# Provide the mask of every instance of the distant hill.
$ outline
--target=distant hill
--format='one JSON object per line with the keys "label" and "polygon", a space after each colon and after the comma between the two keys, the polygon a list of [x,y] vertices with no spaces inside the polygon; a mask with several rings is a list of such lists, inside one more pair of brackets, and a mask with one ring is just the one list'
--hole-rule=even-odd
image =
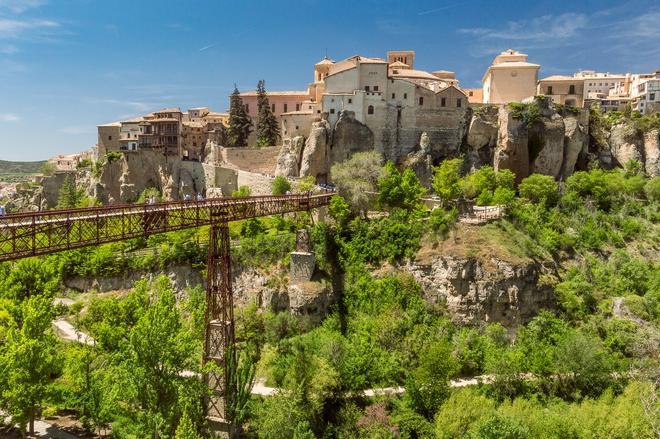
{"label": "distant hill", "polygon": [[35,174],[40,172],[41,168],[46,161],[27,161],[23,162],[17,161],[10,161],[0,160],[0,174]]}

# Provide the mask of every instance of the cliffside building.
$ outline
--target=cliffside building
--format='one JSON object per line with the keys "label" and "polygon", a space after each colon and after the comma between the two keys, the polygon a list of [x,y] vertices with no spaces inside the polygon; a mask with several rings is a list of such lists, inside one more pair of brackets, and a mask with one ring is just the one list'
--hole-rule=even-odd
{"label": "cliffside building", "polygon": [[534,64],[527,61],[528,55],[511,49],[509,49],[496,56],[492,63],[488,68],[482,79],[483,85],[483,103],[490,104],[505,104],[511,102],[520,102],[535,95],[537,90],[538,72],[540,68],[540,64]]}
{"label": "cliffside building", "polygon": [[185,160],[202,161],[205,144],[210,140],[220,143],[223,141],[224,131],[228,121],[228,113],[211,112],[208,107],[190,108],[187,112],[183,112],[178,108],[170,108],[161,110],[134,118],[98,126],[98,136],[97,149],[99,157],[103,157],[106,153],[114,151],[130,152],[144,149],[159,150],[165,155],[171,157],[179,157]]}

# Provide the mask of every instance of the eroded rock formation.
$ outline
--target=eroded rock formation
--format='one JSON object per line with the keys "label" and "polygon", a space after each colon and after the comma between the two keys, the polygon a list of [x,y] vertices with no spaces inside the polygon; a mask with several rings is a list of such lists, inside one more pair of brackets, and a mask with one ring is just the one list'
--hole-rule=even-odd
{"label": "eroded rock formation", "polygon": [[489,261],[483,261],[477,258],[461,258],[448,255],[440,255],[427,262],[411,261],[405,268],[420,284],[427,300],[433,303],[445,303],[453,321],[459,324],[475,325],[484,322],[497,322],[509,327],[528,322],[532,318],[543,308],[554,308],[554,296],[551,288],[540,283],[541,266],[536,262],[516,263],[493,258]]}

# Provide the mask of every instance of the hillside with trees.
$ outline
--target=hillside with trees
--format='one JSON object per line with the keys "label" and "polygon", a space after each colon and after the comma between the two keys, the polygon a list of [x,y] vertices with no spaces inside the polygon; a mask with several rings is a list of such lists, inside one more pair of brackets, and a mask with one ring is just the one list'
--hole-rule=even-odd
{"label": "hillside with trees", "polygon": [[[233,263],[240,271],[252,266],[268,274],[267,285],[287,282],[288,257],[295,247],[295,229],[308,227],[317,261],[316,277],[331,283],[337,299],[326,315],[300,315],[251,303],[236,310],[239,358],[233,368],[239,395],[230,409],[244,437],[275,438],[351,437],[448,438],[656,438],[660,431],[657,392],[660,332],[659,228],[660,178],[649,178],[633,160],[622,169],[578,171],[562,183],[535,173],[516,184],[513,174],[486,166],[464,173],[461,159],[447,160],[434,170],[432,210],[426,206],[428,195],[413,172],[384,162],[376,153],[358,153],[331,170],[339,192],[331,201],[326,222],[302,213],[232,223]],[[202,399],[208,390],[199,378],[204,326],[204,291],[199,285],[176,294],[166,276],[138,282],[130,292],[74,294],[70,305],[50,305],[63,292],[63,280],[71,276],[99,277],[139,270],[153,270],[181,263],[205,270],[204,228],[72,251],[0,265],[0,408],[25,432],[34,418],[73,413],[82,428],[101,437],[132,438],[163,437],[206,437]],[[409,266],[425,252],[450,250],[487,261],[493,257],[532,261],[543,269],[536,286],[552,291],[552,305],[515,325],[482,320],[473,324],[458,323],[445,301],[430,301]],[[466,224],[458,208],[465,203],[502,206],[503,214],[483,224]],[[91,345],[58,340],[49,322],[60,315],[97,342]],[[310,190],[305,181],[292,188],[284,178],[272,186],[275,193]],[[256,380],[278,390],[270,396],[249,395]],[[473,385],[457,386],[458,380],[474,378]],[[248,188],[238,189],[234,196],[249,196]]]}

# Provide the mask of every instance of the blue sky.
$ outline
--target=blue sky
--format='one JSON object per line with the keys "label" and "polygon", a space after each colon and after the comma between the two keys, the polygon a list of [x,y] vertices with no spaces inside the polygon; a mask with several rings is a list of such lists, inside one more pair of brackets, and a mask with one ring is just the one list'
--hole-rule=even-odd
{"label": "blue sky", "polygon": [[542,64],[541,75],[569,74],[580,68],[615,72],[648,71],[660,68],[660,3],[656,0],[523,1],[505,0],[472,1],[334,0],[269,1],[173,0],[0,0],[0,160],[36,160],[86,149],[96,142],[95,125],[169,106],[208,106],[216,110],[225,110],[234,82],[242,89],[253,89],[259,79],[265,79],[268,89],[304,89],[312,77],[312,64],[322,58],[326,49],[330,58],[339,59],[355,54],[384,57],[388,49],[415,49],[417,68],[454,70],[463,87],[479,86],[483,72],[495,54],[510,47],[525,51],[533,62]]}

